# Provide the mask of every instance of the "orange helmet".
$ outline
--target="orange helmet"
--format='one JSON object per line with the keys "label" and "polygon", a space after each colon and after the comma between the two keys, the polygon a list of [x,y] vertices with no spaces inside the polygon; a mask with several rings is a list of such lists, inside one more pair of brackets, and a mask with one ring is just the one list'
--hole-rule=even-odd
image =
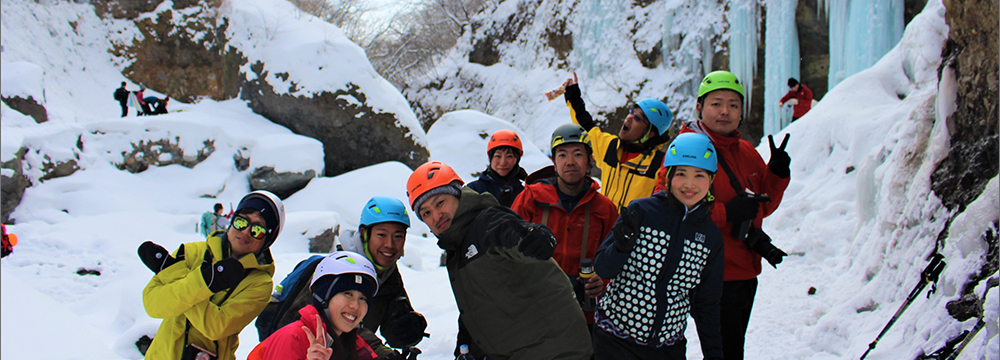
{"label": "orange helmet", "polygon": [[459,182],[459,186],[464,185],[464,183],[457,173],[449,166],[439,161],[431,161],[421,165],[410,175],[406,186],[408,199],[411,205],[411,209],[415,212],[418,210],[414,207],[415,202],[423,195],[429,191],[442,186],[448,185],[456,181]]}
{"label": "orange helmet", "polygon": [[517,156],[520,157],[523,153],[522,143],[518,135],[514,131],[505,129],[503,130],[499,130],[493,133],[489,140],[487,151],[488,155],[492,154],[494,149],[503,146],[508,146],[517,150]]}

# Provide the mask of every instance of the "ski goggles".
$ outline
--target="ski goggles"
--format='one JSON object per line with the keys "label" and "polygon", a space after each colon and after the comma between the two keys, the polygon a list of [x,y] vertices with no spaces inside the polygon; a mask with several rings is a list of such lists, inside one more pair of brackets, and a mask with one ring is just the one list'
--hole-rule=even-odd
{"label": "ski goggles", "polygon": [[256,224],[252,224],[249,219],[243,217],[236,214],[232,222],[232,227],[238,231],[242,231],[248,228],[250,229],[250,235],[254,238],[260,240],[264,239],[267,234],[267,229],[263,226]]}

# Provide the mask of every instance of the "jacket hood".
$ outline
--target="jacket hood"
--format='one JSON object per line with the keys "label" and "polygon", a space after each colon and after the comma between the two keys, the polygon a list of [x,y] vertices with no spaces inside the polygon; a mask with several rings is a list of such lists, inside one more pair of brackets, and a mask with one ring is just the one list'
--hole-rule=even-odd
{"label": "jacket hood", "polygon": [[461,246],[464,237],[473,221],[481,210],[494,206],[500,206],[496,199],[491,195],[487,193],[481,194],[467,187],[463,187],[461,195],[459,199],[459,205],[453,218],[451,226],[445,231],[438,235],[438,243],[439,247],[445,250],[456,250]]}
{"label": "jacket hood", "polygon": [[527,172],[523,167],[517,166],[517,168],[513,170],[506,176],[501,176],[497,173],[488,165],[486,170],[481,173],[479,177],[479,181],[490,182],[497,182],[503,184],[519,183],[519,182],[527,177]]}
{"label": "jacket hood", "polygon": [[[341,243],[343,250],[350,251],[363,255],[374,264],[374,261],[365,250],[365,245],[361,237],[361,231],[353,231],[349,230],[350,236],[342,238]],[[397,271],[396,262],[393,265],[378,273],[377,278],[380,289],[382,285],[391,275]]]}
{"label": "jacket hood", "polygon": [[682,133],[689,132],[693,132],[705,135],[709,137],[713,145],[718,149],[725,149],[731,152],[735,153],[739,152],[739,143],[742,137],[742,133],[738,130],[735,130],[731,136],[724,136],[713,131],[703,124],[699,119],[698,121],[693,121],[685,122],[679,132]]}

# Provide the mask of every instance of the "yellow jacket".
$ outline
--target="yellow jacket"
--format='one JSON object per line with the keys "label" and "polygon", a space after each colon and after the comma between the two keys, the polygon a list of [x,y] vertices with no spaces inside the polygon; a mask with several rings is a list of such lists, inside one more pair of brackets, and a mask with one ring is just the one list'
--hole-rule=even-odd
{"label": "yellow jacket", "polygon": [[662,167],[667,144],[659,144],[652,148],[630,153],[635,156],[623,161],[623,156],[626,155],[625,146],[618,136],[602,131],[594,122],[591,116],[587,111],[581,97],[578,85],[573,85],[566,88],[565,98],[573,122],[587,129],[596,165],[601,170],[601,192],[615,204],[620,212],[634,199],[651,196],[654,192],[658,170]]}
{"label": "yellow jacket", "polygon": [[159,360],[179,360],[184,348],[185,326],[190,322],[187,342],[217,354],[219,360],[236,360],[235,352],[239,344],[238,335],[264,308],[270,300],[274,267],[270,252],[266,250],[256,257],[251,253],[239,259],[245,270],[245,277],[226,298],[228,290],[212,293],[208,288],[201,273],[202,262],[206,260],[206,249],[210,250],[211,263],[229,256],[228,243],[224,251],[222,244],[225,240],[225,231],[215,231],[205,241],[183,244],[185,258],[154,275],[143,291],[143,304],[148,315],[163,320],[146,354],[144,359]]}

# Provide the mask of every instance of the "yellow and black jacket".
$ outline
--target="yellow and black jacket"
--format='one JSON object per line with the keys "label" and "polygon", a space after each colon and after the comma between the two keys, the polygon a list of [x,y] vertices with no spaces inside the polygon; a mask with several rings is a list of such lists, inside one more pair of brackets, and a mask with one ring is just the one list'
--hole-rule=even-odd
{"label": "yellow and black jacket", "polygon": [[618,136],[605,132],[596,126],[590,114],[586,109],[581,96],[579,86],[574,84],[566,88],[564,96],[573,122],[582,126],[588,131],[596,165],[601,171],[601,183],[602,193],[612,201],[621,211],[634,199],[652,196],[658,171],[662,167],[666,146],[663,142],[650,140],[646,145],[624,144]]}
{"label": "yellow and black jacket", "polygon": [[[148,316],[163,320],[146,354],[144,359],[180,359],[184,347],[188,344],[194,344],[218,355],[218,360],[235,360],[239,334],[264,308],[270,299],[274,266],[269,250],[264,250],[261,255],[247,254],[239,259],[245,270],[245,278],[226,296],[229,291],[212,292],[208,289],[200,270],[203,261],[213,262],[229,256],[228,244],[224,246],[226,232],[219,230],[209,235],[206,241],[182,244],[186,255],[183,259],[154,275],[143,291],[143,303]],[[189,327],[186,344],[185,329]]]}

